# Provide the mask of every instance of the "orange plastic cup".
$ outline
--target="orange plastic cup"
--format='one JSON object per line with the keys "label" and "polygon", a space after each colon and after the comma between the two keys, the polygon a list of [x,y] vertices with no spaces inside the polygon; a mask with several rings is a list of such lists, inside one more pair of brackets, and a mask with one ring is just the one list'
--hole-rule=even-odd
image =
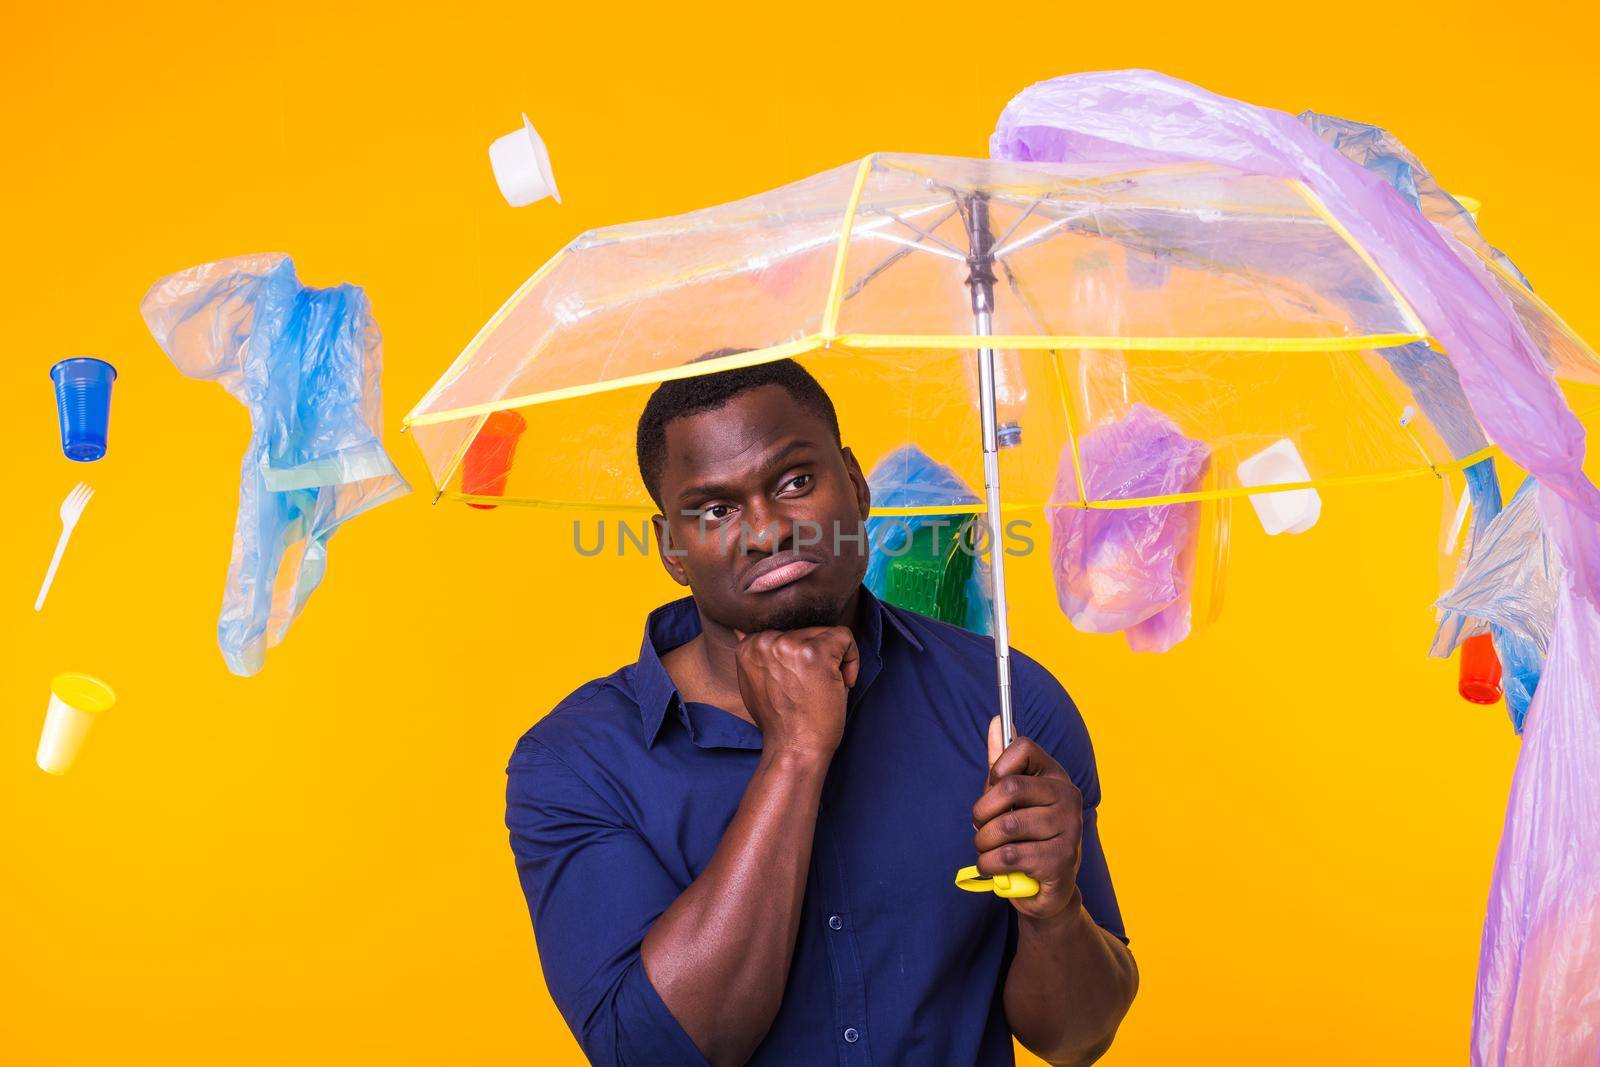
{"label": "orange plastic cup", "polygon": [[1466,639],[1460,646],[1460,664],[1458,690],[1463,698],[1474,703],[1487,705],[1496,703],[1502,698],[1503,692],[1501,683],[1502,669],[1494,648],[1491,635],[1483,634]]}
{"label": "orange plastic cup", "polygon": [[[471,496],[503,496],[518,442],[527,425],[523,416],[510,410],[492,412],[484,422],[467,451],[462,464],[462,493]],[[468,501],[470,507],[487,510],[493,509],[496,505]]]}

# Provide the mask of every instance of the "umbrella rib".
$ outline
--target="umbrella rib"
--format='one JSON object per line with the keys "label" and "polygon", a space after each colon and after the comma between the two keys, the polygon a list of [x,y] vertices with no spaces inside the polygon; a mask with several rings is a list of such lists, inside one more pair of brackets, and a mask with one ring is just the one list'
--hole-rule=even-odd
{"label": "umbrella rib", "polygon": [[855,296],[869,283],[895,263],[909,255],[913,249],[909,247],[899,247],[855,283],[851,287],[842,297],[841,302],[846,302]]}
{"label": "umbrella rib", "polygon": [[[871,212],[885,214],[922,238],[939,245],[963,261],[966,257],[965,253],[948,242],[930,232],[912,224],[895,212],[878,209]],[[941,218],[934,228],[946,221],[955,212],[951,212]]]}
{"label": "umbrella rib", "polygon": [[[853,284],[841,299],[841,303],[847,301],[856,295],[869,283],[895,263],[906,257],[913,249],[909,247],[902,247],[897,249]],[[936,229],[957,214],[958,208],[954,206],[933,223],[930,229]]]}
{"label": "umbrella rib", "polygon": [[1013,234],[1033,213],[1046,200],[1052,198],[1050,193],[1035,199],[1027,208],[999,238],[995,241],[995,245],[1003,247]]}
{"label": "umbrella rib", "polygon": [[1047,239],[1057,231],[1070,226],[1082,217],[1081,211],[1078,215],[1059,218],[1008,245],[1004,245],[994,253],[995,260],[1000,261],[1015,252]]}
{"label": "umbrella rib", "polygon": [[958,252],[930,246],[919,240],[915,241],[901,236],[875,230],[858,233],[858,237],[865,239],[880,239],[903,247],[908,251],[922,251],[962,263],[966,263],[966,256]]}

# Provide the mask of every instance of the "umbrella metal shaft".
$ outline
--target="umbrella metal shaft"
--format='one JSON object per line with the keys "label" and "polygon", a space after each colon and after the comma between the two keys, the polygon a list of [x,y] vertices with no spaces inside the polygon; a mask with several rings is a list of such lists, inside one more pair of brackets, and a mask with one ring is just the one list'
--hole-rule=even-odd
{"label": "umbrella metal shaft", "polygon": [[[994,349],[985,347],[978,349],[985,488],[992,584],[993,620],[998,691],[1004,746],[1009,746],[1014,736],[1004,560],[999,468]],[[980,337],[992,334],[991,314],[986,310],[976,314],[976,332]]]}
{"label": "umbrella metal shaft", "polygon": [[[999,470],[995,354],[992,347],[979,347],[979,390],[991,579],[997,683],[1004,747],[1009,747],[1015,736],[1013,718]],[[992,316],[994,305],[994,237],[990,224],[988,196],[977,192],[964,198],[963,211],[969,242],[967,284],[970,290],[976,337],[992,337]]]}

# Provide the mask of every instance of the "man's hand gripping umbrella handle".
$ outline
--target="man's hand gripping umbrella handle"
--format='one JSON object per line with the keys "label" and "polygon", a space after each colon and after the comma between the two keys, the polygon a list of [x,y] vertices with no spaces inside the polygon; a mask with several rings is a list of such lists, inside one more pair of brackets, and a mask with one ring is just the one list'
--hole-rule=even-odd
{"label": "man's hand gripping umbrella handle", "polygon": [[1036,896],[1041,888],[1034,878],[1020,872],[997,873],[991,877],[982,876],[976,864],[959,869],[955,877],[955,886],[970,892],[993,892],[996,896],[1004,898],[1026,898]]}
{"label": "man's hand gripping umbrella handle", "polygon": [[[984,877],[976,865],[959,868],[955,878],[955,885],[961,889],[972,892],[992,892],[1001,898],[1026,898],[1036,896],[1040,889],[1039,883],[1032,877],[1020,872],[998,873],[990,877]],[[1001,717],[1003,746],[1008,748],[1012,738],[1012,730],[1009,715],[1003,713]],[[1008,711],[1009,699],[1002,706]],[[991,753],[994,742],[991,734]]]}

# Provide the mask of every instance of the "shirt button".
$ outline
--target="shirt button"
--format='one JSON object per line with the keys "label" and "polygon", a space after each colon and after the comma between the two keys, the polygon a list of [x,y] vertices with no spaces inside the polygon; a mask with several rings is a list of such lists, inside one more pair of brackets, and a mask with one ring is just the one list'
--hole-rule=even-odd
{"label": "shirt button", "polygon": [[835,914],[828,917],[828,924],[831,929],[837,931],[842,929],[843,925],[843,920],[839,915]]}
{"label": "shirt button", "polygon": [[845,1041],[852,1044],[858,1042],[860,1034],[856,1028],[851,1027],[844,1030],[843,1035]]}

